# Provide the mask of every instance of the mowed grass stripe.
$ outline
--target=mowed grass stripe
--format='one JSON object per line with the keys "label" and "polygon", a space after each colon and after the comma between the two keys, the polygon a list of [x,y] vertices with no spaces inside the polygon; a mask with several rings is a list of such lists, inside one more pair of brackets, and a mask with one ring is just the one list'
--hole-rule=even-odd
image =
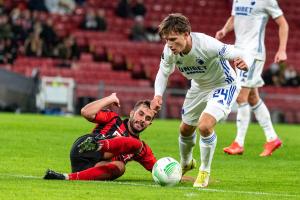
{"label": "mowed grass stripe", "polygon": [[[258,156],[263,150],[265,139],[262,129],[255,123],[250,125],[245,144],[245,153],[241,156],[231,156],[224,154],[222,149],[230,144],[235,137],[236,128],[234,123],[219,123],[215,130],[218,136],[218,141],[212,165],[210,186],[205,190],[192,188],[193,182],[184,182],[172,187],[160,187],[154,183],[151,172],[146,171],[143,167],[136,162],[129,162],[126,166],[126,171],[124,175],[115,181],[106,183],[97,181],[92,182],[80,181],[47,181],[42,179],[46,170],[50,168],[59,172],[67,173],[71,172],[69,156],[71,146],[78,137],[89,132],[94,128],[94,124],[88,122],[81,117],[67,117],[31,115],[0,114],[0,199],[13,200],[72,200],[77,199],[88,200],[92,197],[99,199],[119,200],[120,198],[133,200],[138,199],[147,199],[180,200],[189,197],[196,199],[216,200],[229,199],[237,200],[300,199],[300,167],[300,151],[299,147],[300,141],[300,125],[275,124],[275,129],[285,145],[270,157],[264,158]],[[150,127],[141,134],[141,138],[151,147],[157,159],[164,157],[171,157],[179,161],[178,136],[179,120],[160,120],[156,119]],[[200,154],[198,141],[194,149],[193,157],[197,160],[199,167]],[[198,173],[197,167],[186,175],[196,177]],[[28,176],[26,178],[19,175]]]}
{"label": "mowed grass stripe", "polygon": [[[183,187],[176,187],[176,189],[186,190],[201,191],[209,192],[228,193],[244,194],[269,196],[288,197],[300,197],[300,195],[292,194],[274,193],[268,192],[248,191],[243,191],[225,190],[215,189],[203,188]],[[106,184],[126,185],[133,186],[138,186],[151,187],[158,188],[163,187],[156,184],[146,184],[130,182],[122,181],[105,181]],[[42,179],[42,177],[27,175],[20,175],[4,174],[0,174],[0,176],[7,177],[12,177],[24,179]],[[99,182],[95,181],[83,181],[92,184],[96,184]],[[48,181],[54,181],[52,180],[45,180]],[[61,181],[56,181],[55,179],[55,182],[59,182]]]}

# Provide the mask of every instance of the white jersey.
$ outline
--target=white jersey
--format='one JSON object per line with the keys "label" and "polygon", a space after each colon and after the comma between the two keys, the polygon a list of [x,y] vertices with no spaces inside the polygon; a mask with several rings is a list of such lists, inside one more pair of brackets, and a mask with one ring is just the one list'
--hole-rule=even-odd
{"label": "white jersey", "polygon": [[246,49],[257,59],[261,60],[265,60],[265,47],[264,43],[265,33],[265,29],[269,16],[270,16],[274,19],[284,14],[281,9],[280,9],[276,0],[233,0],[232,14],[234,17],[234,28],[236,40],[235,45],[237,48]]}
{"label": "white jersey", "polygon": [[[247,60],[246,55],[241,51],[236,50],[233,45],[227,45],[205,34],[192,32],[191,34],[192,42],[192,48],[188,54],[177,54],[176,56],[166,44],[160,62],[160,68],[155,83],[155,94],[160,96],[164,92],[166,85],[164,82],[170,74],[174,71],[176,66],[186,78],[192,80],[192,84],[203,90],[211,89],[231,84],[235,84],[236,80],[236,73],[227,60],[231,60],[237,57],[242,57],[249,66],[250,66],[251,61],[249,60],[250,54]],[[165,76],[160,76],[161,73]]]}

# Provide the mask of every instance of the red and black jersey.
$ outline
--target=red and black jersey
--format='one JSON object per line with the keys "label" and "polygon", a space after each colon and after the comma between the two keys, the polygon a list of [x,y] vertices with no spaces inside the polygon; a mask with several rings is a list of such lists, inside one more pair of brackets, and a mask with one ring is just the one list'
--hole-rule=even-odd
{"label": "red and black jersey", "polygon": [[[139,140],[139,136],[130,134],[128,127],[128,119],[122,120],[118,114],[112,111],[108,110],[100,110],[96,115],[93,122],[97,124],[92,133],[96,138],[101,140],[110,139],[116,137],[133,137]],[[131,160],[134,160],[138,162],[147,170],[151,171],[154,164],[155,164],[156,160],[154,156],[150,147],[143,141],[143,146],[142,151],[138,155],[130,154],[122,154],[113,158],[112,160],[117,160],[126,163]]]}
{"label": "red and black jersey", "polygon": [[92,122],[97,123],[97,124],[93,131],[93,135],[94,135],[100,139],[109,139],[113,138],[117,136],[128,136],[130,135],[128,131],[127,124],[127,120],[122,120],[117,113],[114,112],[109,110],[100,110],[96,115],[94,121]]}
{"label": "red and black jersey", "polygon": [[130,154],[123,154],[115,157],[111,160],[117,160],[126,163],[129,161],[134,160],[140,163],[146,170],[151,171],[156,161],[156,159],[150,147],[143,141],[142,140],[143,146],[142,150],[138,155]]}

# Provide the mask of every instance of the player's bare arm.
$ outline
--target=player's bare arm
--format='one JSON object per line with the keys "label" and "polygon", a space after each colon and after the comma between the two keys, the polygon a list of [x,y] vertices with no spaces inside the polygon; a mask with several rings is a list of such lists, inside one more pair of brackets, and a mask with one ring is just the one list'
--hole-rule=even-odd
{"label": "player's bare arm", "polygon": [[229,17],[223,28],[216,33],[215,38],[219,40],[223,39],[227,34],[228,33],[232,31],[233,31],[234,27],[234,16],[230,16],[232,17]]}
{"label": "player's bare arm", "polygon": [[286,49],[288,37],[288,33],[289,27],[287,22],[284,16],[283,15],[275,19],[275,21],[279,27],[279,47],[277,52],[274,58],[274,62],[277,63],[284,61],[287,59]]}
{"label": "player's bare arm", "polygon": [[93,121],[95,118],[97,112],[105,107],[110,105],[114,105],[120,107],[120,103],[118,98],[116,94],[117,93],[112,93],[111,95],[98,100],[90,103],[85,106],[81,109],[81,115],[87,119],[89,121]]}
{"label": "player's bare arm", "polygon": [[161,109],[162,101],[162,96],[156,95],[151,101],[151,103],[150,108],[156,111],[159,111]]}

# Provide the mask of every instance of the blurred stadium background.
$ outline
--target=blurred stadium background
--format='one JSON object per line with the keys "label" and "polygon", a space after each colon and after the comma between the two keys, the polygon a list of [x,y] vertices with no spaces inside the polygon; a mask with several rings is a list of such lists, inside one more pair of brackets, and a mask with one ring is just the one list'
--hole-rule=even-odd
{"label": "blurred stadium background", "polygon": [[[153,98],[153,84],[160,60],[163,44],[156,32],[158,23],[168,14],[172,12],[180,12],[189,17],[194,31],[204,32],[212,36],[221,28],[230,15],[232,2],[228,0],[127,0],[0,0],[0,110],[15,112],[40,112],[48,114],[78,114],[81,107],[91,101],[113,92],[117,92],[121,100],[121,114],[128,114],[135,101],[142,98]],[[300,0],[280,0],[279,4],[284,12],[290,27],[288,46],[288,62],[278,65],[271,64],[278,46],[278,30],[276,25],[271,19],[267,25],[266,37],[267,59],[264,71],[266,86],[261,89],[261,94],[270,110],[274,122],[300,123],[300,89],[299,85],[300,59]],[[169,80],[166,104],[161,113],[161,118],[180,118],[180,111],[186,89],[189,87],[189,82],[176,71]],[[233,32],[224,42],[233,43],[234,37]],[[229,118],[234,120],[234,112]]]}

